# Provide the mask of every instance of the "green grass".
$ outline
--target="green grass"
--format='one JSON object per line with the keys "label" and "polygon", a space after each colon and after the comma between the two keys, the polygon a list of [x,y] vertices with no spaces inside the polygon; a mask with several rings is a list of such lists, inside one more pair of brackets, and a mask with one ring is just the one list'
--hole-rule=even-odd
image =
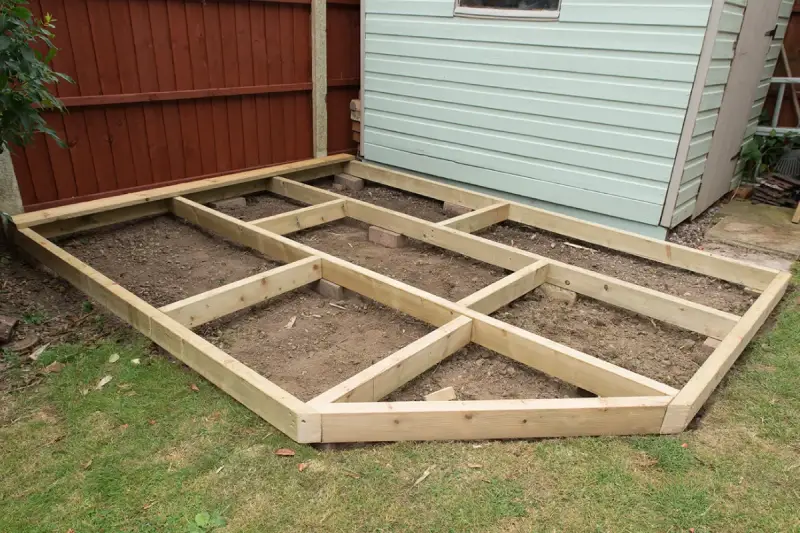
{"label": "green grass", "polygon": [[[157,532],[189,531],[199,515],[225,519],[228,525],[210,530],[261,532],[313,531],[404,532],[684,532],[800,532],[800,307],[797,290],[787,298],[772,331],[756,339],[729,375],[699,429],[681,435],[475,443],[400,443],[326,452],[294,443],[188,369],[162,357],[149,357],[145,342],[109,342],[93,347],[64,345],[48,349],[39,359],[42,366],[57,360],[67,364],[61,373],[48,376],[44,384],[0,399],[0,532],[105,531]],[[273,451],[284,446],[296,450],[296,457],[277,457]],[[93,388],[107,374],[114,379],[99,391]],[[415,487],[413,482],[430,466],[431,475]],[[107,362],[114,352],[121,357],[114,363]],[[310,465],[300,473],[299,463]]]}

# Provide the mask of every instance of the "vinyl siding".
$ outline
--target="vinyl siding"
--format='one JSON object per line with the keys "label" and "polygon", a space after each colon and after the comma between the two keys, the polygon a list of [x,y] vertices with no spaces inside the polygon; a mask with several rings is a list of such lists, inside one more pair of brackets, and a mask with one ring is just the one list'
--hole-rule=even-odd
{"label": "vinyl siding", "polygon": [[[364,0],[366,13],[364,102],[363,107],[364,158],[368,160],[578,210],[587,219],[658,225],[703,41],[711,0],[661,0],[645,7],[639,0],[563,0],[558,22],[453,17],[453,0]],[[713,129],[721,95],[708,92],[708,112],[697,124],[709,134]],[[722,62],[714,74],[721,81],[728,77]]]}
{"label": "vinyl siding", "polygon": [[717,119],[734,55],[735,45],[742,23],[747,0],[727,0],[721,15],[719,31],[714,43],[710,68],[705,83],[698,116],[693,130],[692,139],[669,227],[675,226],[693,214],[705,169],[706,160],[711,147],[713,130]]}

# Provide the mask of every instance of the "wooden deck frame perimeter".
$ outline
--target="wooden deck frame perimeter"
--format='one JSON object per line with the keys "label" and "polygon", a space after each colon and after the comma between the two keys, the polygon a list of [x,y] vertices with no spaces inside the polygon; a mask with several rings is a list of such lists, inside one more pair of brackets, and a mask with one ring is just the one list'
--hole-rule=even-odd
{"label": "wooden deck frame perimeter", "polygon": [[[14,216],[15,242],[28,253],[279,429],[298,442],[438,440],[674,433],[684,430],[780,300],[790,282],[790,274],[756,266],[565,216],[362,162],[341,154]],[[188,329],[323,278],[433,325],[437,329],[305,403]],[[168,212],[285,265],[191,297],[157,309],[54,244],[49,238]],[[722,341],[681,391],[488,316],[543,283],[549,283]],[[348,216],[508,270],[513,273],[455,303],[294,241],[283,236]],[[470,233],[509,220],[745,286],[762,293],[750,309],[741,317],[479,237]],[[378,401],[460,349],[472,341],[538,370],[598,394],[596,398],[430,402],[382,402]],[[469,207],[473,211],[437,224],[302,183],[341,172],[402,190]],[[244,222],[203,205],[212,201],[264,190],[311,205],[272,217]]]}

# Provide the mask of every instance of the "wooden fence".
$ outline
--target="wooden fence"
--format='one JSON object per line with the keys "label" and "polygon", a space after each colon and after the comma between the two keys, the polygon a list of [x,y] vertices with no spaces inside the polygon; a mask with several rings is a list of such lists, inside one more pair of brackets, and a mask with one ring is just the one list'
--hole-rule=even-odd
{"label": "wooden fence", "polygon": [[[311,0],[226,1],[217,0],[31,0],[33,12],[50,12],[56,19],[56,44],[60,49],[54,68],[72,76],[76,84],[61,83],[55,90],[69,110],[65,115],[47,113],[48,122],[67,144],[66,150],[42,135],[26,149],[14,149],[12,157],[25,210],[32,210],[229,172],[313,157]],[[349,114],[349,101],[359,96],[359,0],[327,1],[328,153],[354,151]]]}

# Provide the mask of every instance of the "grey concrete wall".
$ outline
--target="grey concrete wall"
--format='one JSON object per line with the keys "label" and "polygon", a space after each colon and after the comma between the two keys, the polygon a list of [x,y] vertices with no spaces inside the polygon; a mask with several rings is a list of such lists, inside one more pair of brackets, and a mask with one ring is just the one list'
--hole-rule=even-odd
{"label": "grey concrete wall", "polygon": [[0,156],[0,212],[12,215],[18,214],[23,212],[23,208],[18,186],[9,150],[5,146]]}

